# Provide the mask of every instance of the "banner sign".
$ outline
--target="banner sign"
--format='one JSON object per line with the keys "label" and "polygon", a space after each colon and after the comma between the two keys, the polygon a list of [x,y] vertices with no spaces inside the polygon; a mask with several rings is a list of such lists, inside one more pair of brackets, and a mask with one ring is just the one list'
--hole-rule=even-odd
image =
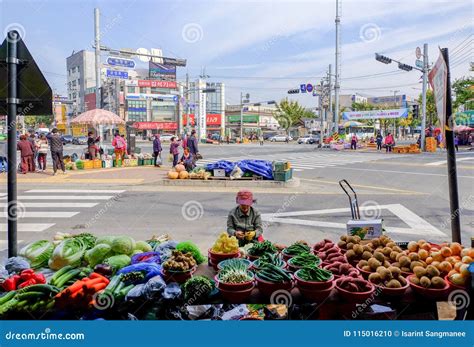
{"label": "banner sign", "polygon": [[[206,125],[209,126],[220,126],[221,124],[221,114],[207,114],[206,117]],[[194,114],[190,114],[190,125],[193,126],[195,125],[195,116]],[[183,116],[183,124],[187,124],[187,116],[185,113]]]}
{"label": "banner sign", "polygon": [[430,84],[434,92],[434,96],[437,112],[438,118],[443,134],[445,129],[446,111],[446,101],[447,79],[447,67],[444,59],[440,51],[439,57],[434,66],[430,72],[428,76]]}
{"label": "banner sign", "polygon": [[378,110],[363,111],[359,111],[343,112],[343,120],[357,120],[380,119],[385,119],[404,118],[408,118],[408,108],[402,108],[400,109]]}
{"label": "banner sign", "polygon": [[138,80],[138,86],[141,87],[163,88],[176,89],[177,87],[177,83],[174,81],[169,81],[149,80]]}
{"label": "banner sign", "polygon": [[154,129],[163,130],[175,130],[178,128],[176,122],[137,122],[133,123],[133,128],[140,130],[156,130]]}
{"label": "banner sign", "polygon": [[149,77],[155,79],[163,81],[176,81],[176,65],[162,64],[157,63],[150,61],[149,64]]}

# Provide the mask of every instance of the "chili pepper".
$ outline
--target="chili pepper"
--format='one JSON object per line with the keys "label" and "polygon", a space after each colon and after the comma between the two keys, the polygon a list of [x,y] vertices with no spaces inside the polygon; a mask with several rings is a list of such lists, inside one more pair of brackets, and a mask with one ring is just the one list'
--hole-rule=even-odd
{"label": "chili pepper", "polygon": [[14,275],[4,281],[2,285],[3,289],[6,291],[10,291],[15,290],[17,289],[17,285],[20,279],[20,276],[18,275]]}
{"label": "chili pepper", "polygon": [[36,284],[36,280],[33,278],[30,279],[21,283],[18,287],[19,289],[22,288],[32,285]]}
{"label": "chili pepper", "polygon": [[44,275],[40,273],[38,273],[34,275],[34,278],[36,282],[36,284],[42,284],[46,283],[46,280]]}
{"label": "chili pepper", "polygon": [[31,269],[25,269],[27,270],[23,270],[20,274],[20,276],[23,281],[27,281],[34,277],[35,274],[33,270]]}

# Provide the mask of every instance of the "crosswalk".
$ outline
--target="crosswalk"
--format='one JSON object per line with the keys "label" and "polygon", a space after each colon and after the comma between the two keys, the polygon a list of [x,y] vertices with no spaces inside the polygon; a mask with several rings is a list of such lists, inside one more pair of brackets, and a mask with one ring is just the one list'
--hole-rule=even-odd
{"label": "crosswalk", "polygon": [[[126,190],[109,190],[65,189],[30,189],[22,192],[18,194],[18,243],[22,242],[21,238],[23,233],[41,233],[54,226],[56,219],[65,219],[77,216],[85,209],[90,209],[117,197]],[[6,250],[8,244],[6,236],[7,226],[7,192],[0,192],[0,212],[3,218],[0,224],[0,251]]]}
{"label": "crosswalk", "polygon": [[[272,161],[289,161],[294,171],[298,172],[306,170],[311,170],[330,167],[344,166],[349,164],[360,163],[385,159],[391,159],[399,157],[398,155],[394,154],[389,155],[374,153],[369,154],[359,153],[349,153],[340,152],[336,153],[312,153],[288,156],[282,155],[263,155],[252,159]],[[243,156],[236,156],[234,157],[204,159],[198,161],[198,165],[203,165],[215,162],[221,160],[225,160],[234,162],[250,158]]]}
{"label": "crosswalk", "polygon": [[[447,165],[447,161],[445,158],[444,160],[432,162],[425,164],[425,166],[438,166]],[[470,161],[474,161],[474,156],[470,156],[468,157],[458,157],[456,158],[456,162]]]}

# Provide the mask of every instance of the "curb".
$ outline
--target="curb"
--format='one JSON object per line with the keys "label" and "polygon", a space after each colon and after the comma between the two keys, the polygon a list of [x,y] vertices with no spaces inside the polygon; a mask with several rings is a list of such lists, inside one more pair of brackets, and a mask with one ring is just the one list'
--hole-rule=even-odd
{"label": "curb", "polygon": [[294,188],[300,186],[300,180],[297,178],[293,178],[286,182],[276,181],[256,181],[248,180],[244,181],[234,180],[189,180],[191,179],[183,180],[178,179],[176,180],[166,179],[154,181],[153,182],[154,185],[168,186],[177,186],[184,187],[182,186],[195,187],[234,187],[257,188]]}

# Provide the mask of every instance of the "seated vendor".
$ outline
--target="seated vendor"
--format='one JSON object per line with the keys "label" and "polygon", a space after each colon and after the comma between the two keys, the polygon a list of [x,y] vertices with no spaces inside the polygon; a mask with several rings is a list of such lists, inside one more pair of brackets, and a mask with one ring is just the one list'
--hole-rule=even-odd
{"label": "seated vendor", "polygon": [[262,226],[261,216],[259,211],[252,207],[254,201],[252,192],[246,190],[242,190],[237,193],[236,201],[238,205],[229,212],[227,223],[227,231],[230,236],[235,236],[239,241],[239,246],[242,246],[248,243],[257,242],[263,240],[262,233],[263,233]]}

